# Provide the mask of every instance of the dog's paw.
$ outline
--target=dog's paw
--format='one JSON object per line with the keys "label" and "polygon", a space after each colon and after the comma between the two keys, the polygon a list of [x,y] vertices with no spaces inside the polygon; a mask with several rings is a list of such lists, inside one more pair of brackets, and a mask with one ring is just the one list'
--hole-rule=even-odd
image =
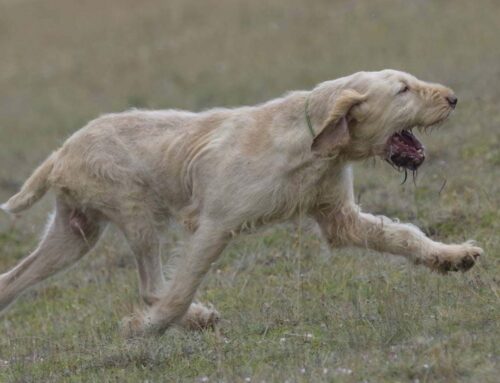
{"label": "dog's paw", "polygon": [[128,339],[135,338],[143,337],[151,335],[157,335],[159,332],[152,326],[150,318],[143,312],[138,311],[123,318],[120,323],[120,328],[122,336]]}
{"label": "dog's paw", "polygon": [[220,319],[220,316],[218,312],[214,307],[210,305],[207,307],[199,303],[192,303],[188,310],[182,319],[179,321],[179,325],[184,328],[190,330],[198,330],[213,329]]}
{"label": "dog's paw", "polygon": [[450,271],[460,271],[464,272],[470,269],[475,265],[477,258],[484,253],[483,249],[475,245],[473,241],[469,241],[459,245],[453,245],[447,246],[446,250],[434,256],[429,266],[434,269],[443,274],[447,273]]}

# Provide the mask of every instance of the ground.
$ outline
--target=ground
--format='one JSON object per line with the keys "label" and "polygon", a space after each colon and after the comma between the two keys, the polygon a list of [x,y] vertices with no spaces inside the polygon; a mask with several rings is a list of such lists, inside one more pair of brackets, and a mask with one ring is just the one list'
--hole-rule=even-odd
{"label": "ground", "polygon": [[[79,1],[0,0],[0,201],[4,201],[15,192],[37,164],[85,122],[105,112],[119,111],[131,107],[200,109],[258,103],[293,89],[309,89],[319,82],[361,70],[402,69],[428,80],[452,86],[459,97],[458,107],[448,123],[430,135],[421,137],[429,153],[416,181],[400,185],[403,176],[379,160],[356,165],[356,194],[364,209],[417,224],[433,238],[451,243],[475,238],[487,252],[470,272],[441,276],[395,257],[360,249],[329,251],[310,222],[272,228],[234,241],[206,279],[198,299],[215,304],[223,318],[216,332],[192,333],[169,329],[162,337],[127,341],[118,332],[118,321],[140,303],[134,262],[119,233],[111,229],[99,248],[72,269],[45,282],[24,295],[0,321],[0,382],[161,382],[165,381],[224,382],[496,382],[499,374],[500,174],[500,23],[500,4],[495,1],[298,1],[273,0],[266,2],[232,1]],[[0,215],[0,271],[6,271],[34,247],[54,200],[49,196],[15,223]],[[173,228],[165,233],[164,258],[182,244],[183,235]]]}

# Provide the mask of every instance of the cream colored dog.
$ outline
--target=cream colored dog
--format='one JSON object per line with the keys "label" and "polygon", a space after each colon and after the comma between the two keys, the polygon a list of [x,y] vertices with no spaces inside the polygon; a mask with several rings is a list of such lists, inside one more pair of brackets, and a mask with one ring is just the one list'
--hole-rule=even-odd
{"label": "cream colored dog", "polygon": [[[398,167],[414,170],[424,161],[424,148],[410,131],[415,127],[426,128],[443,122],[456,106],[457,99],[451,90],[443,86],[424,82],[406,73],[392,70],[378,72],[362,72],[320,84],[311,91],[298,91],[257,106],[228,109],[215,109],[197,113],[173,110],[159,111],[134,110],[100,117],[73,135],[36,170],[18,193],[1,207],[7,212],[16,214],[28,208],[50,188],[56,193],[55,213],[38,248],[9,272],[0,275],[0,310],[5,309],[21,292],[77,261],[95,245],[107,223],[112,222],[123,231],[136,257],[139,271],[141,295],[148,307],[144,312],[133,315],[122,323],[127,334],[161,333],[175,322],[187,327],[208,327],[217,320],[217,312],[193,301],[197,288],[213,262],[217,259],[232,236],[246,228],[289,220],[301,212],[316,219],[326,239],[332,247],[353,245],[407,257],[416,263],[443,272],[469,269],[483,250],[470,242],[448,245],[428,239],[417,227],[364,213],[354,202],[351,162],[379,155]],[[174,217],[185,226],[191,234],[187,249],[168,282],[164,279],[159,252],[159,224]]]}

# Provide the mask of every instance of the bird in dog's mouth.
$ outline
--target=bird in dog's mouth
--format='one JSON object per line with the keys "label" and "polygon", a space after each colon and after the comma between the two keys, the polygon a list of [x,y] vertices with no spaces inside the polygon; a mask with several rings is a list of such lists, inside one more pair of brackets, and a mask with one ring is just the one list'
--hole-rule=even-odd
{"label": "bird in dog's mouth", "polygon": [[386,161],[398,169],[416,171],[420,165],[425,161],[425,150],[422,144],[413,134],[410,130],[405,129],[395,133],[391,136],[389,138],[386,145]]}

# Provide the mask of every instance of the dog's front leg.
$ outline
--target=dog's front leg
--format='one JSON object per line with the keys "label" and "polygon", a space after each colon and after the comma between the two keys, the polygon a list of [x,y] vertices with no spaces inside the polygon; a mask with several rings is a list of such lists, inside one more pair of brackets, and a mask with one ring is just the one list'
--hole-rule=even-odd
{"label": "dog's front leg", "polygon": [[122,324],[125,336],[136,336],[148,334],[160,334],[172,324],[177,323],[184,327],[190,328],[194,326],[205,327],[218,317],[217,312],[196,303],[192,303],[196,291],[213,262],[217,259],[229,240],[229,231],[221,229],[216,222],[206,220],[200,222],[200,226],[191,238],[186,254],[181,258],[172,274],[172,278],[168,282],[164,294],[151,306],[144,312],[126,318]]}
{"label": "dog's front leg", "polygon": [[476,258],[482,254],[483,250],[475,245],[470,241],[460,244],[445,244],[431,240],[420,230],[415,225],[399,223],[383,216],[375,216],[370,214],[362,213],[358,207],[353,206],[341,209],[321,210],[315,213],[315,217],[319,224],[324,235],[332,246],[356,246],[369,248],[382,252],[405,256],[412,260],[417,264],[423,264],[434,270],[444,273],[451,271],[468,270],[475,264]]}

